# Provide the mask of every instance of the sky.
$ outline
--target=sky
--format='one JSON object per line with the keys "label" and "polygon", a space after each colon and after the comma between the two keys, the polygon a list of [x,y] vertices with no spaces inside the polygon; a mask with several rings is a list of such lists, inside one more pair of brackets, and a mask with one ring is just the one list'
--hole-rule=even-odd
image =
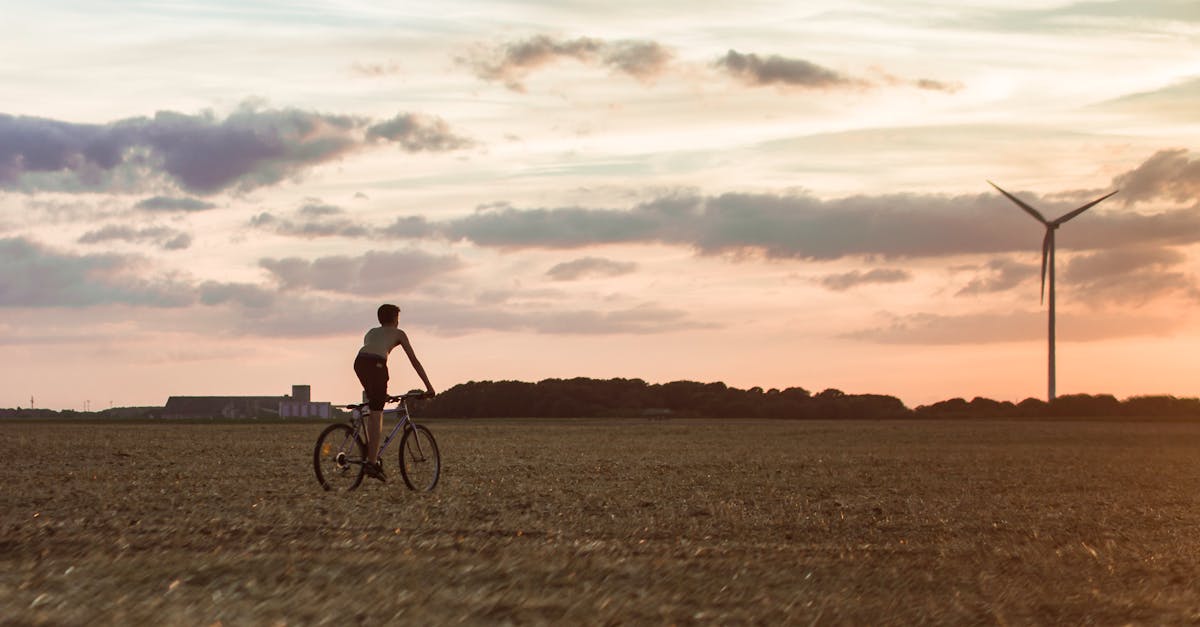
{"label": "sky", "polygon": [[[164,404],[169,395],[276,395],[309,383],[315,400],[354,402],[360,391],[350,366],[380,303],[399,304],[402,324],[438,391],[466,381],[610,377],[895,395],[911,406],[955,397],[1018,400],[1046,395],[1046,307],[1039,301],[1043,227],[986,183],[993,181],[1052,219],[1114,190],[1121,190],[1057,231],[1058,393],[1199,395],[1200,118],[1200,5],[1191,0],[893,2],[462,0],[393,3],[301,1],[5,2],[0,63],[0,407],[75,409]],[[421,384],[398,352],[391,361],[393,392]]]}

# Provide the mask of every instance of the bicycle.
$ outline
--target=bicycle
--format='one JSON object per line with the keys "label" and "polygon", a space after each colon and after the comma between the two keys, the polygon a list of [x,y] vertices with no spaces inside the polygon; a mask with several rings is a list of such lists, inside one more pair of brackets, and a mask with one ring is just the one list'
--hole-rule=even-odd
{"label": "bicycle", "polygon": [[[368,403],[345,405],[352,413],[350,422],[331,424],[322,431],[317,440],[313,456],[314,471],[318,482],[327,491],[350,491],[356,489],[363,481],[366,452],[364,416],[369,414]],[[385,451],[399,432],[403,431],[398,457],[401,476],[409,489],[416,491],[433,491],[440,477],[440,455],[436,441],[429,429],[413,422],[407,402],[430,396],[425,392],[418,389],[399,396],[389,396],[386,403],[398,403],[394,408],[384,410],[384,415],[399,415],[399,420],[379,448],[379,458],[382,464]]]}

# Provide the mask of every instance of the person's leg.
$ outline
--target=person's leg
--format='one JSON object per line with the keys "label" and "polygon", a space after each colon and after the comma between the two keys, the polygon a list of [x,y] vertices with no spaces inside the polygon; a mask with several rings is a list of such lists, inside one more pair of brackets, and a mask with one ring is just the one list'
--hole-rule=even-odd
{"label": "person's leg", "polygon": [[372,410],[369,415],[366,424],[367,461],[374,463],[378,463],[379,451],[381,441],[383,414],[383,410],[377,411]]}
{"label": "person's leg", "polygon": [[[355,360],[355,372],[363,386],[369,404],[370,412],[364,419],[366,447],[367,456],[365,462],[372,464],[377,463],[381,441],[383,409],[386,399],[387,372],[386,365],[372,358],[360,356]],[[376,476],[372,471],[371,475]]]}

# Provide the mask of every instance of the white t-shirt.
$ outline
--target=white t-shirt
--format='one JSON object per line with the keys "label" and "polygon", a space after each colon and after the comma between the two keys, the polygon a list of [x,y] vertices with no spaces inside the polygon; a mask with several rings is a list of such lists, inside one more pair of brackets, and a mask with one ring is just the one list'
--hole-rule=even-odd
{"label": "white t-shirt", "polygon": [[373,354],[386,359],[391,350],[400,343],[400,338],[404,336],[404,332],[397,327],[381,326],[368,330],[364,337],[364,345],[359,352]]}

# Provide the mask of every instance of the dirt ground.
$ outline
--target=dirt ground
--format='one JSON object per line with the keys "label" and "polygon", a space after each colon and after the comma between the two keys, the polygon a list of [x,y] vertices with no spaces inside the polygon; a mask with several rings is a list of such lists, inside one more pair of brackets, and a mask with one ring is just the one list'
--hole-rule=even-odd
{"label": "dirt ground", "polygon": [[693,624],[863,624],[1194,623],[1200,620],[1200,424],[1116,422],[1021,422],[457,421],[428,421],[443,451],[444,473],[436,492],[421,495],[405,489],[390,458],[392,481],[345,494],[324,493],[313,478],[310,454],[321,424],[260,425],[0,424],[0,622],[15,624],[139,623],[144,624]]}

